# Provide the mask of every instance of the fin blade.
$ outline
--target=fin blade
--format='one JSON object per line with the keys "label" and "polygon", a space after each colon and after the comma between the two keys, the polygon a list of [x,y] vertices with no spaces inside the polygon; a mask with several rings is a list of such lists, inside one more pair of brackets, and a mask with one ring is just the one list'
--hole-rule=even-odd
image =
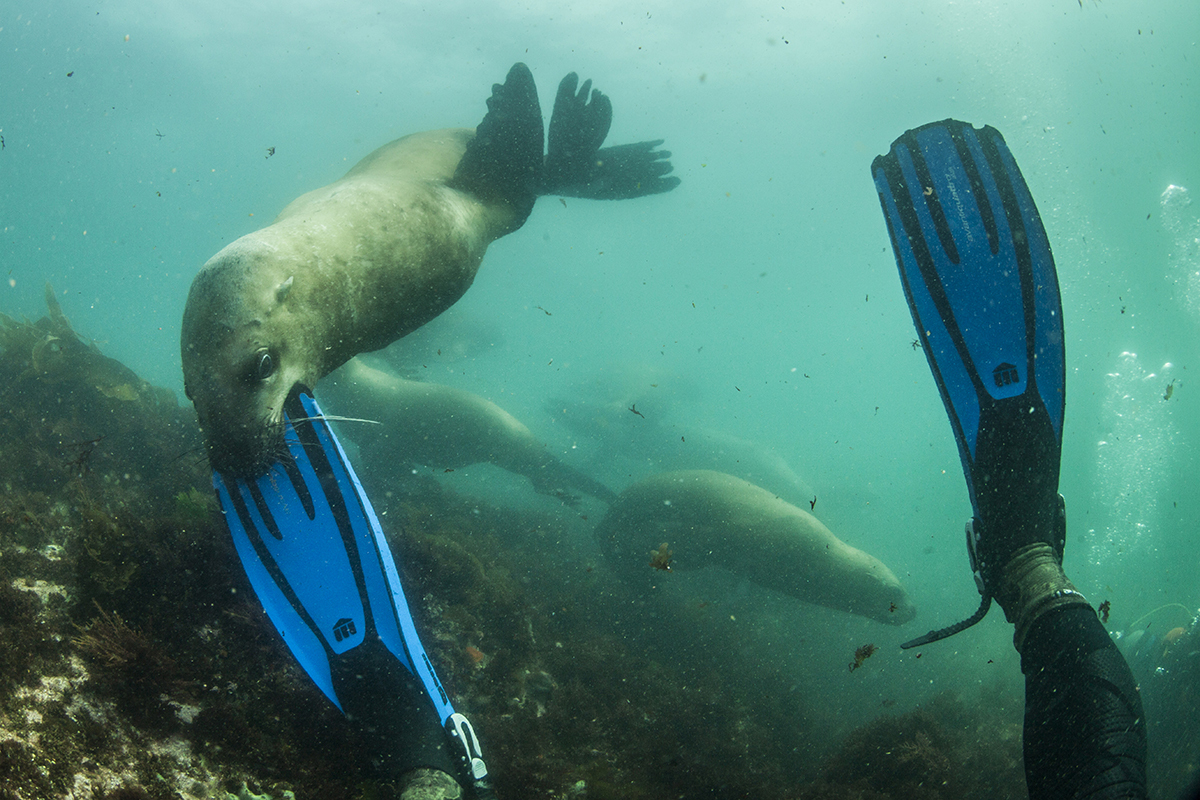
{"label": "fin blade", "polygon": [[[343,662],[366,642],[378,641],[420,681],[443,725],[454,711],[416,632],[393,558],[366,493],[315,400],[303,391],[289,401],[285,441],[289,454],[256,480],[230,479],[214,471],[213,479],[219,502],[239,556],[256,595],[296,659],[329,699],[342,709],[336,690]],[[304,419],[293,426],[290,419]]]}
{"label": "fin blade", "polygon": [[237,553],[252,587],[272,622],[301,666],[322,692],[341,710],[342,706],[334,688],[329,653],[319,624],[307,614],[293,592],[277,579],[266,558],[257,549],[251,540],[260,523],[266,529],[266,524],[261,519],[248,523],[251,504],[247,503],[245,484],[239,481],[229,484],[218,472],[213,472],[214,487]]}
{"label": "fin blade", "polygon": [[361,587],[367,596],[374,629],[385,647],[419,678],[438,712],[439,718],[444,723],[454,711],[425,651],[413,622],[394,559],[372,505],[340,443],[329,426],[315,398],[306,393],[299,396],[304,415],[310,418],[324,458],[329,460],[329,472],[336,484],[336,496],[343,499],[354,535],[354,545],[363,570]]}
{"label": "fin blade", "polygon": [[1007,401],[1044,409],[1059,445],[1063,422],[1065,369],[1061,306],[1056,273],[1046,234],[1028,188],[1000,133],[989,126],[978,130],[966,123],[948,119],[908,131],[896,140],[888,154],[875,158],[872,169],[911,313],[953,426],[975,505],[974,473],[980,428]]}

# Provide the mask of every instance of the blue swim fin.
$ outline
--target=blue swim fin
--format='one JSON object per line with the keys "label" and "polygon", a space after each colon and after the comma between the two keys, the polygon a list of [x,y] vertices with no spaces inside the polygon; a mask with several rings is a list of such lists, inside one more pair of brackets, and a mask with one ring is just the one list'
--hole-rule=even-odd
{"label": "blue swim fin", "polygon": [[1003,563],[1023,536],[1052,541],[1060,558],[1065,538],[1065,512],[1057,492],[1064,411],[1065,362],[1061,305],[1055,265],[1045,230],[1026,183],[1000,132],[988,126],[978,129],[960,121],[946,120],[905,132],[871,166],[904,288],[920,341],[941,394],[956,437],[975,517],[968,525],[968,549],[983,603],[971,619],[904,644],[907,648],[955,634],[983,618],[998,587]]}
{"label": "blue swim fin", "polygon": [[[451,768],[460,767],[475,785],[476,796],[491,797],[487,773],[474,731],[463,716],[455,712],[416,633],[393,558],[368,497],[314,398],[304,389],[294,391],[285,408],[287,453],[264,475],[252,481],[228,478],[214,471],[213,480],[223,514],[244,569],[262,605],[299,663],[322,691],[341,710],[377,730],[394,730],[399,739],[413,739],[418,720],[396,718],[405,716],[427,719],[430,701],[441,731],[404,746],[428,749],[430,761],[446,750],[442,730],[453,740]],[[406,700],[371,695],[372,691],[407,696]],[[422,766],[437,766],[409,752]]]}

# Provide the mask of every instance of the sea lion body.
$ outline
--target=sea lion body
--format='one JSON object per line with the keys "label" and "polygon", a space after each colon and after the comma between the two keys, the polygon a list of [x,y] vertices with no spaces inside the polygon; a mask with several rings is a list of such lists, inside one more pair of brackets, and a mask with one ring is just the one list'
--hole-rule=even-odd
{"label": "sea lion body", "polygon": [[[356,353],[381,348],[430,320],[461,297],[473,281],[488,245],[507,231],[515,215],[505,203],[489,203],[447,185],[474,132],[463,128],[412,134],[375,150],[336,183],[306,194],[289,204],[271,225],[232,242],[205,265],[190,290],[183,326],[185,384],[205,428],[246,433],[213,440],[210,452],[215,468],[252,458],[256,431],[273,433],[280,423],[282,406],[295,383],[310,386]],[[265,352],[271,359],[274,371],[258,381],[258,361]]]}
{"label": "sea lion body", "polygon": [[426,382],[406,380],[372,367],[355,358],[334,373],[321,385],[320,398],[328,412],[381,422],[354,429],[355,438],[371,463],[415,463],[439,469],[455,469],[488,462],[529,479],[538,492],[569,499],[569,491],[585,492],[609,503],[616,495],[606,487],[558,460],[523,423],[489,400],[459,388]]}
{"label": "sea lion body", "polygon": [[704,420],[695,413],[700,392],[695,377],[641,362],[616,362],[570,387],[566,393],[551,398],[544,407],[557,421],[586,442],[579,454],[587,459],[586,470],[608,482],[623,485],[654,473],[687,469],[703,469],[732,474],[780,496],[793,504],[804,504],[816,494],[810,482],[796,472],[778,450],[782,443],[767,444],[738,436]]}
{"label": "sea lion body", "polygon": [[282,406],[297,384],[311,389],[324,376],[359,352],[378,349],[423,325],[453,304],[471,285],[489,243],[523,225],[539,195],[549,192],[598,199],[621,199],[668,191],[678,184],[659,140],[600,149],[611,123],[611,103],[586,80],[577,95],[577,76],[571,72],[560,84],[550,128],[548,153],[536,86],[526,65],[517,63],[487,99],[488,113],[476,129],[449,129],[409,135],[370,153],[339,181],[293,200],[270,226],[240,238],[216,254],[199,272],[190,291],[182,325],[181,350],[186,392],[195,405],[214,469],[240,478],[260,475],[284,452]]}
{"label": "sea lion body", "polygon": [[661,473],[625,488],[597,529],[598,542],[622,574],[650,573],[650,553],[666,541],[671,549],[671,568],[688,569],[711,566],[724,568],[759,585],[804,601],[899,626],[915,617],[915,608],[895,574],[878,559],[841,541],[813,515],[756,486],[731,475],[702,470]]}

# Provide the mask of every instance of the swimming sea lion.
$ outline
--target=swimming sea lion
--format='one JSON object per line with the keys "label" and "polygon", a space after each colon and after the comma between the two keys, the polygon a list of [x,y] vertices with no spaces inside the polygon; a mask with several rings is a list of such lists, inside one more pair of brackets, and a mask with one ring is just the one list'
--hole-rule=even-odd
{"label": "swimming sea lion", "polygon": [[[915,617],[915,608],[895,574],[878,559],[841,541],[814,516],[741,479],[718,472],[694,470],[658,474],[625,488],[595,531],[601,547],[622,574],[650,573],[653,552],[654,567],[686,569],[713,566],[725,568],[759,585],[808,602],[899,626]],[[659,548],[666,541],[669,549]]]}
{"label": "swimming sea lion", "polygon": [[588,439],[579,452],[589,460],[583,467],[600,479],[622,484],[653,473],[686,469],[707,469],[734,475],[798,505],[806,503],[816,493],[808,481],[799,475],[772,445],[738,436],[706,422],[695,413],[700,388],[694,377],[640,362],[619,362],[608,365],[545,404],[545,409],[577,436]]}
{"label": "swimming sea lion", "polygon": [[550,193],[597,199],[620,199],[668,191],[680,182],[670,176],[669,152],[655,150],[662,140],[599,149],[611,124],[611,103],[587,80],[576,94],[577,76],[572,72],[561,81],[549,132],[549,152],[544,155],[542,117],[532,76],[524,64],[515,64],[503,85],[494,85],[486,116],[476,130],[454,129],[415,134],[388,144],[366,157],[337,182],[302,196],[286,207],[271,226],[237,239],[211,259],[193,281],[183,319],[181,349],[186,392],[196,408],[214,470],[248,478],[263,473],[283,447],[282,405],[297,383],[308,387],[358,353],[380,348],[431,320],[455,302],[471,284],[489,243],[523,225],[538,195]]}
{"label": "swimming sea lion", "polygon": [[406,380],[374,368],[355,357],[322,382],[319,396],[327,411],[341,415],[370,419],[383,423],[354,429],[354,438],[372,463],[414,463],[441,469],[455,469],[478,463],[490,463],[528,478],[537,491],[572,501],[569,491],[584,492],[611,504],[617,498],[613,491],[560,461],[520,421],[491,401],[459,388],[420,381]]}

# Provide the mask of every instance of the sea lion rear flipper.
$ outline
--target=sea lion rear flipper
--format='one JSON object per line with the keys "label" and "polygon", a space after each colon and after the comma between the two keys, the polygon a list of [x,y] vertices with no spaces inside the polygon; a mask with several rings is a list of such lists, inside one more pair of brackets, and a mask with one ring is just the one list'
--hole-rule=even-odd
{"label": "sea lion rear flipper", "polygon": [[450,182],[454,188],[469,192],[486,201],[504,200],[512,205],[517,215],[513,230],[521,226],[531,211],[541,184],[544,148],[543,121],[535,83],[527,66],[519,61],[510,69],[504,84],[494,84],[492,96],[487,100],[488,112],[479,125]]}
{"label": "sea lion rear flipper", "polygon": [[939,388],[956,437],[975,517],[967,529],[971,563],[983,601],[977,613],[966,621],[902,645],[906,648],[943,638],[981,620],[994,596],[1003,604],[1001,568],[1019,548],[1042,541],[1051,545],[1060,561],[1065,539],[1065,516],[1058,488],[1064,406],[1065,361],[1061,304],[1056,272],[1046,232],[1026,183],[1000,132],[988,126],[978,129],[958,120],[945,120],[907,131],[871,167],[918,337]]}
{"label": "sea lion rear flipper", "polygon": [[659,139],[603,148],[597,152],[584,181],[568,187],[562,187],[555,193],[588,199],[627,199],[668,192],[680,184],[679,177],[667,175],[674,169],[669,160],[672,152],[655,150],[665,140]]}
{"label": "sea lion rear flipper", "polygon": [[677,177],[665,177],[671,171],[670,152],[653,150],[664,142],[660,139],[600,149],[611,125],[612,111],[611,100],[598,90],[591,90],[591,103],[588,99],[591,81],[585,81],[577,94],[575,90],[578,78],[571,72],[561,81],[550,124],[542,194],[554,194],[591,199],[626,199],[669,191],[681,183]]}
{"label": "sea lion rear flipper", "polygon": [[612,115],[611,100],[598,89],[593,90],[591,80],[586,80],[576,93],[578,75],[573,72],[565,76],[560,83],[549,127],[545,167],[543,193],[569,193],[568,187],[586,183],[588,174],[595,165],[597,154],[611,127]]}

